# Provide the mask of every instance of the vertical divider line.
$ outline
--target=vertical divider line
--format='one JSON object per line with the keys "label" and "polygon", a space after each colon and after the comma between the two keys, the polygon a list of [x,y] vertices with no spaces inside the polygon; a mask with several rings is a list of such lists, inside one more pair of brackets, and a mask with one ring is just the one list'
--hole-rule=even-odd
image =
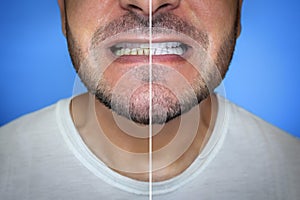
{"label": "vertical divider line", "polygon": [[152,0],[149,0],[149,51],[150,49],[149,58],[149,200],[152,200],[152,51],[153,53],[152,48]]}

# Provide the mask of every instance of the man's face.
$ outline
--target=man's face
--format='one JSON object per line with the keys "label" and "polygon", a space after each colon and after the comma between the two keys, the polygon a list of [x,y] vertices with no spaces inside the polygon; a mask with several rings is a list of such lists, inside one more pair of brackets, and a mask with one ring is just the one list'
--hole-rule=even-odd
{"label": "man's face", "polygon": [[221,81],[227,70],[233,54],[236,38],[239,33],[239,12],[242,1],[236,0],[152,0],[152,16],[149,15],[149,1],[143,0],[64,0],[59,0],[62,12],[63,26],[68,42],[69,50],[74,66],[83,82],[91,93],[95,94],[101,102],[116,112],[138,123],[149,124],[149,104],[151,95],[152,111],[152,123],[164,123],[188,111],[208,96]]}

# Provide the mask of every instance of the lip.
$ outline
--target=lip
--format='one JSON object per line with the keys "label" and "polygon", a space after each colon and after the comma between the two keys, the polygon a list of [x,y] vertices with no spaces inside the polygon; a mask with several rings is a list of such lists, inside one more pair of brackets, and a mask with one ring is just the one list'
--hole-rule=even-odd
{"label": "lip", "polygon": [[[136,63],[140,62],[144,63],[149,61],[150,56],[146,55],[126,55],[118,56],[113,53],[112,47],[118,44],[127,43],[131,43],[135,44],[140,43],[150,43],[149,34],[139,33],[135,30],[136,31],[121,33],[106,39],[103,43],[103,47],[107,50],[108,55],[113,61],[125,63]],[[180,55],[173,54],[161,55],[151,55],[153,63],[156,62],[169,62],[182,61],[187,59],[191,56],[194,51],[195,47],[195,41],[183,34],[173,31],[169,31],[169,33],[167,34],[158,33],[152,34],[152,38],[151,43],[160,43],[177,42],[181,43],[185,45],[187,49],[185,50],[184,54]]]}
{"label": "lip", "polygon": [[[150,59],[150,57],[148,56],[135,56],[131,55],[129,56],[121,56],[115,59],[115,63],[116,62],[123,64],[132,64],[141,63],[146,64],[144,63],[149,63]],[[170,62],[181,62],[186,60],[180,56],[170,54],[172,55],[153,55],[152,58],[152,63],[155,64]]]}

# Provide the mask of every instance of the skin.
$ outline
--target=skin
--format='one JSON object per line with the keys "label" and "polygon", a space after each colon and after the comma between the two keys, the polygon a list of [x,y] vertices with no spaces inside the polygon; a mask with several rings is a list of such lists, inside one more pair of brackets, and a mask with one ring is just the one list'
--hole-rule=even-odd
{"label": "skin", "polygon": [[[149,140],[146,136],[149,129],[149,125],[134,124],[130,135],[121,128],[132,126],[132,120],[122,119],[122,126],[117,123],[116,117],[112,111],[96,100],[92,92],[75,97],[72,101],[71,111],[74,123],[82,139],[94,154],[111,168],[124,176],[143,181],[149,181],[148,165]],[[183,1],[177,0],[152,0],[152,17],[165,13],[170,13],[179,17],[186,22],[207,33],[208,38],[207,55],[215,62],[219,61],[218,55],[223,44],[234,28],[236,28],[235,40],[239,36],[241,28],[239,12],[243,0],[187,0]],[[91,46],[91,40],[98,28],[120,18],[129,12],[133,12],[138,16],[146,19],[149,15],[149,1],[125,0],[58,0],[61,12],[62,28],[64,35],[68,37],[67,28],[71,31],[77,46],[80,50],[82,58],[88,57]],[[164,157],[153,157],[152,161],[154,168],[152,172],[153,181],[161,181],[169,179],[181,173],[194,161],[206,144],[213,130],[217,111],[216,97],[212,94],[193,109],[161,126],[153,126],[154,131],[160,129],[156,135],[152,137],[153,151],[159,150],[169,144],[179,131],[181,121],[188,118],[186,127],[193,126],[188,123],[193,121],[197,126],[194,137],[187,149],[172,162],[166,163]],[[146,64],[149,60],[140,60],[132,62],[114,62],[102,73],[109,85],[113,88],[122,77],[122,75],[134,66]],[[153,59],[154,63],[169,66],[179,72],[190,85],[200,73],[190,63],[169,57],[171,59]],[[130,153],[143,153],[146,155],[138,160],[129,153],[117,152],[108,142]],[[218,65],[220,76],[224,77],[230,62]],[[154,41],[165,41],[168,36],[154,35]],[[135,37],[146,42],[148,38],[144,35]],[[138,134],[144,134],[146,138],[138,137],[132,137]],[[169,148],[169,154],[173,154],[176,148]],[[144,95],[140,91],[134,98],[138,98]],[[77,71],[84,70],[75,65]],[[69,27],[65,27],[67,19]],[[141,91],[149,85],[141,87]],[[106,59],[113,59],[108,55]],[[104,140],[104,135],[109,141]],[[132,169],[137,169],[132,171],[126,169]],[[139,133],[134,133],[137,129]]]}

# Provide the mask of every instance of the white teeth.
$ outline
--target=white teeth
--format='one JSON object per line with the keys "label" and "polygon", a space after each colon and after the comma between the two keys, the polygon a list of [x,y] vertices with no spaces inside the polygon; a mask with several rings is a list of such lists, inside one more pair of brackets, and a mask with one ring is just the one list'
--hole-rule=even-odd
{"label": "white teeth", "polygon": [[127,48],[124,50],[124,55],[130,55],[131,49]]}
{"label": "white teeth", "polygon": [[152,48],[150,49],[149,49],[151,54],[154,55],[155,55],[156,49]]}
{"label": "white teeth", "polygon": [[112,49],[113,53],[117,56],[130,55],[147,55],[151,52],[152,55],[169,55],[173,54],[178,55],[182,55],[185,53],[186,49],[186,45],[183,44],[179,42],[165,42],[163,43],[152,43],[151,46],[151,50],[149,43],[120,43],[112,47]]}
{"label": "white teeth", "polygon": [[149,55],[150,51],[149,49],[145,49],[143,50],[144,54],[145,55]]}
{"label": "white teeth", "polygon": [[135,48],[131,50],[130,55],[137,55],[137,49]]}

